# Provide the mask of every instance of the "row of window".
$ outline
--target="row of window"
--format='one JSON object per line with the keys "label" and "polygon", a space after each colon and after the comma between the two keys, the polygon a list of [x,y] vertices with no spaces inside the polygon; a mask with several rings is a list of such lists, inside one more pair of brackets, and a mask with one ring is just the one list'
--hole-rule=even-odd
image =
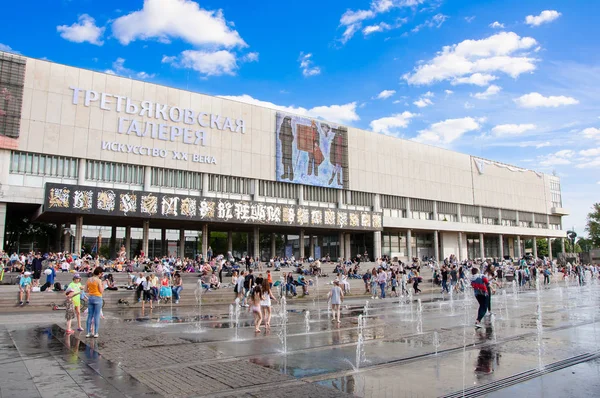
{"label": "row of window", "polygon": [[9,172],[16,174],[24,174],[40,176],[47,176],[77,179],[78,175],[78,160],[74,158],[59,156],[12,151]]}
{"label": "row of window", "polygon": [[259,180],[259,196],[280,198],[287,199],[297,199],[300,185],[296,184],[292,184],[279,182]]}
{"label": "row of window", "polygon": [[87,180],[96,181],[111,182],[142,185],[144,180],[144,167],[142,166],[92,160],[87,160],[85,174]]}
{"label": "row of window", "polygon": [[[151,185],[156,186],[172,188],[187,189],[196,190],[200,191],[202,188],[203,173],[181,170],[166,169],[153,167],[151,170]],[[141,174],[142,178],[140,183],[143,184],[143,169]]]}
{"label": "row of window", "polygon": [[212,175],[208,175],[209,180],[208,187],[209,191],[216,192],[228,193],[241,194],[250,194],[250,180],[242,177],[216,175],[210,174]]}
{"label": "row of window", "polygon": [[308,201],[312,201],[328,203],[338,203],[338,194],[339,190],[331,188],[320,187],[310,186],[303,186],[303,190],[304,200]]}

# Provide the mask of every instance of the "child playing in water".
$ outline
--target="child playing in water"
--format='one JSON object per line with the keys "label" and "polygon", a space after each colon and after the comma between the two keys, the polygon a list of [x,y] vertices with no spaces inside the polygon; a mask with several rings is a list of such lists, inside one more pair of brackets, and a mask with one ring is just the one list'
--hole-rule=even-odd
{"label": "child playing in water", "polygon": [[69,335],[75,332],[71,328],[71,324],[76,315],[75,308],[73,300],[74,297],[79,296],[80,293],[75,291],[73,288],[68,288],[65,293],[66,295],[66,313],[65,317],[66,321],[66,334]]}
{"label": "child playing in water", "polygon": [[261,310],[261,304],[262,294],[261,287],[262,286],[258,285],[254,287],[253,293],[251,299],[252,304],[251,309],[254,316],[255,328],[255,332],[260,332],[260,327],[263,318]]}
{"label": "child playing in water", "polygon": [[334,322],[336,319],[336,313],[337,315],[337,323],[341,323],[340,313],[341,311],[341,304],[344,295],[342,290],[339,285],[339,281],[334,280],[334,285],[331,290],[328,294],[328,298],[331,302],[331,309],[333,314],[332,318]]}

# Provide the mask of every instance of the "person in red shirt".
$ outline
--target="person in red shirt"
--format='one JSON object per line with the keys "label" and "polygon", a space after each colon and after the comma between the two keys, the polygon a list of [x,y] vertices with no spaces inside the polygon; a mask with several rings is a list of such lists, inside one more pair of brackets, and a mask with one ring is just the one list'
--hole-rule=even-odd
{"label": "person in red shirt", "polygon": [[488,279],[480,273],[479,269],[473,266],[472,270],[471,285],[474,291],[475,297],[479,304],[478,315],[475,324],[475,328],[481,328],[481,321],[485,315],[487,311],[488,305],[488,296],[489,292],[487,287],[489,283]]}

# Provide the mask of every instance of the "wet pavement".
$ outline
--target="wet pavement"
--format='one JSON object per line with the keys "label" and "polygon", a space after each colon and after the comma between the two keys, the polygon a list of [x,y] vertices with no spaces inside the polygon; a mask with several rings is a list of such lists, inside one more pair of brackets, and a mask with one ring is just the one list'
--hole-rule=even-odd
{"label": "wet pavement", "polygon": [[250,313],[242,309],[237,318],[215,310],[163,307],[142,313],[139,309],[107,312],[97,339],[86,339],[84,333],[65,336],[63,321],[47,314],[22,318],[0,318],[0,397],[94,397],[183,396],[242,397],[295,396],[336,397],[350,394],[363,397],[504,396],[576,397],[597,396],[600,365],[599,285],[593,284],[581,287],[560,282],[545,288],[516,291],[509,285],[492,297],[494,316],[486,321],[483,329],[474,329],[473,324],[477,306],[471,292],[442,297],[438,294],[398,299],[370,300],[365,310],[365,300],[351,300],[345,303],[340,324],[332,322],[325,297],[315,298],[314,303],[287,304],[287,322],[283,328],[280,304],[274,304],[271,330],[255,334]]}

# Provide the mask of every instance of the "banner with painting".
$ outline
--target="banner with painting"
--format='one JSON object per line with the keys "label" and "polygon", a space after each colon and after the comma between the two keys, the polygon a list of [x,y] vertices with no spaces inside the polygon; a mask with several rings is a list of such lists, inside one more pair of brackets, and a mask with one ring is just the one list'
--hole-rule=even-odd
{"label": "banner with painting", "polygon": [[348,132],[346,127],[308,118],[277,113],[276,118],[276,165],[277,181],[286,182],[341,189],[348,188],[349,177],[348,172]]}
{"label": "banner with painting", "polygon": [[21,112],[23,97],[25,73],[26,59],[17,55],[4,52],[0,52],[0,148],[5,149],[17,149],[20,132]]}

